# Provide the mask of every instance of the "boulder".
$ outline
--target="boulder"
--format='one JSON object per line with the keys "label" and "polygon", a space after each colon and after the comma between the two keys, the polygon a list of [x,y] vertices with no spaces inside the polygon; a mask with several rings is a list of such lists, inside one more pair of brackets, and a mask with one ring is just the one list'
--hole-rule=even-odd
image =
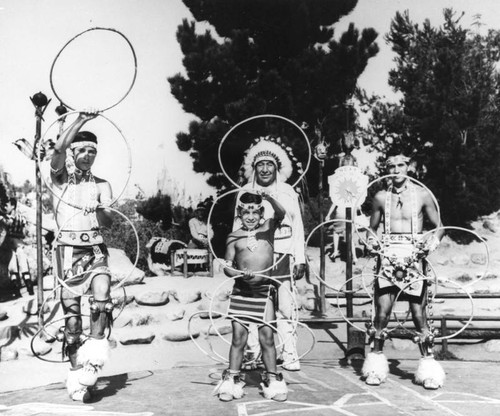
{"label": "boulder", "polygon": [[481,253],[473,253],[470,255],[470,259],[472,263],[479,265],[485,265],[487,262],[487,258],[485,254]]}
{"label": "boulder", "polygon": [[[52,347],[50,345],[44,344],[38,344],[34,347],[36,355],[37,356],[42,356],[46,355],[52,351]],[[32,351],[30,347],[24,347],[19,349],[19,355],[28,357],[32,357],[35,356]]]}
{"label": "boulder", "polygon": [[497,229],[495,222],[490,219],[487,219],[483,221],[483,228],[484,228],[493,233],[496,233]]}
{"label": "boulder", "polygon": [[[174,342],[178,342],[190,340],[190,335],[188,329],[187,322],[179,321],[174,324],[170,325],[165,331],[163,335],[163,339],[169,341]],[[191,334],[193,338],[197,338],[200,334],[200,332],[198,329],[194,329],[191,325]]]}
{"label": "boulder", "polygon": [[17,326],[7,326],[5,327],[0,328],[0,346],[5,345],[9,343],[20,336],[20,328]]}
{"label": "boulder", "polygon": [[139,284],[144,280],[145,272],[142,271],[134,266],[123,250],[112,248],[108,248],[109,254],[108,264],[112,274],[112,283],[123,282],[124,286]]}
{"label": "boulder", "polygon": [[[224,322],[219,322],[214,325],[209,325],[208,328],[204,332],[209,334],[207,335],[225,335],[231,333],[232,333],[232,326],[231,321],[227,320],[222,321]],[[219,334],[217,332],[218,330]]]}
{"label": "boulder", "polygon": [[43,290],[46,291],[52,291],[54,288],[55,279],[54,275],[50,274],[43,277]]}
{"label": "boulder", "polygon": [[201,291],[198,289],[190,287],[182,288],[172,290],[171,293],[175,300],[182,304],[188,304],[196,302],[201,299]]}
{"label": "boulder", "polygon": [[143,344],[149,344],[155,339],[155,335],[150,329],[146,328],[139,328],[135,327],[133,328],[121,331],[119,335],[119,341],[122,345]]}
{"label": "boulder", "polygon": [[5,311],[0,311],[0,321],[2,321],[8,319],[8,313]]}
{"label": "boulder", "polygon": [[19,355],[18,351],[14,348],[10,347],[4,347],[0,349],[0,361],[4,362],[5,361],[10,361],[17,360]]}
{"label": "boulder", "polygon": [[135,296],[135,300],[137,304],[147,306],[161,306],[167,304],[169,301],[169,293],[165,291],[157,292],[159,291],[148,291],[139,294]]}
{"label": "boulder", "polygon": [[212,301],[211,296],[213,295],[209,292],[205,292],[202,297],[200,303],[197,308],[198,311],[204,311],[198,315],[203,319],[208,319],[210,309],[212,312],[212,318],[215,319],[220,317],[225,314],[226,314],[228,306],[228,300],[229,296],[226,292],[222,293],[216,294],[216,298]]}
{"label": "boulder", "polygon": [[182,319],[184,319],[183,318],[185,314],[185,308],[183,307],[179,304],[170,304],[166,309],[165,314],[168,320],[172,321],[176,321]]}
{"label": "boulder", "polygon": [[484,349],[489,352],[496,352],[496,353],[500,352],[500,340],[488,340],[484,345]]}
{"label": "boulder", "polygon": [[459,266],[464,266],[468,264],[470,260],[468,255],[464,254],[460,254],[453,256],[451,260],[452,264]]}

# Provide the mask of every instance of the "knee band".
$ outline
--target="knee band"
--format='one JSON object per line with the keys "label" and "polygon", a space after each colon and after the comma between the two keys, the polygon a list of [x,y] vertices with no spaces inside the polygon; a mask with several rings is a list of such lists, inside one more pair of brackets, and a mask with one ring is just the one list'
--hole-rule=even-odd
{"label": "knee band", "polygon": [[81,343],[81,337],[83,332],[82,329],[70,330],[71,329],[64,327],[59,328],[59,332],[56,337],[58,341],[63,341],[69,346]]}
{"label": "knee band", "polygon": [[114,305],[111,298],[110,298],[103,300],[96,300],[92,297],[89,298],[90,310],[91,314],[94,315],[105,313],[106,314],[111,314],[114,308]]}

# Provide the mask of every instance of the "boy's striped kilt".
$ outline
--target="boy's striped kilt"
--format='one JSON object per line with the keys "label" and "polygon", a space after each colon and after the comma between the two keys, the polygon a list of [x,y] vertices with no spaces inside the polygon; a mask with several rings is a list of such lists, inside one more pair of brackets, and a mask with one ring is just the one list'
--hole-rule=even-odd
{"label": "boy's striped kilt", "polygon": [[262,324],[265,319],[267,308],[266,308],[270,294],[270,286],[265,296],[252,297],[236,294],[231,295],[228,310],[228,316],[247,323],[253,323]]}

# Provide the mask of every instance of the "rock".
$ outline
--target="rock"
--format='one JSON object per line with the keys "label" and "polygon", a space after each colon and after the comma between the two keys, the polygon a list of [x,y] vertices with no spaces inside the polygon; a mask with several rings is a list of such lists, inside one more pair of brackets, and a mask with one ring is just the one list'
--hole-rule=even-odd
{"label": "rock", "polygon": [[488,219],[487,218],[484,222],[483,220],[483,228],[484,228],[492,232],[492,233],[496,233],[497,229],[495,224],[492,220]]}
{"label": "rock", "polygon": [[5,311],[0,311],[0,321],[2,321],[8,319],[8,313]]}
{"label": "rock", "polygon": [[5,361],[10,361],[17,360],[19,355],[18,351],[14,348],[8,347],[2,347],[0,350],[0,361],[4,362]]}
{"label": "rock", "polygon": [[19,337],[20,333],[20,330],[18,326],[5,326],[7,327],[0,328],[0,345],[5,345],[9,343],[13,340]]}
{"label": "rock", "polygon": [[[189,340],[191,339],[188,329],[187,323],[179,321],[179,325],[172,325],[164,332],[163,339],[168,341],[175,342],[179,342]],[[191,334],[193,338],[197,338],[200,334],[200,332],[198,329],[194,329],[191,325]]]}
{"label": "rock", "polygon": [[[299,305],[299,309],[303,309],[309,311],[314,311],[316,308],[316,299],[314,298],[307,297],[303,297],[300,301]],[[299,303],[299,298],[298,301]]]}
{"label": "rock", "polygon": [[229,294],[226,293],[217,295],[213,302],[211,300],[211,293],[207,292],[204,293],[200,303],[197,308],[198,311],[204,311],[206,312],[201,312],[198,316],[203,319],[208,319],[210,309],[212,312],[212,319],[218,318],[227,313]]}
{"label": "rock", "polygon": [[408,350],[410,351],[418,349],[416,345],[412,340],[394,338],[393,337],[392,342],[393,348],[398,351],[403,351]]}
{"label": "rock", "polygon": [[453,256],[451,260],[452,264],[459,266],[463,266],[469,264],[469,256],[465,254],[461,254]]}
{"label": "rock", "polygon": [[[36,351],[36,356],[42,356],[46,355],[52,351],[52,347],[46,344],[36,344],[38,345],[34,345],[35,353]],[[34,355],[32,349],[28,347],[24,347],[19,349],[19,355],[29,357],[33,357]]]}
{"label": "rock", "polygon": [[143,344],[149,344],[155,339],[155,335],[150,329],[144,328],[133,328],[133,329],[122,331],[119,335],[119,340],[122,345]]}
{"label": "rock", "polygon": [[54,288],[55,277],[52,275],[47,275],[43,277],[43,290],[46,291],[52,291]]}
{"label": "rock", "polygon": [[459,282],[469,282],[473,280],[473,278],[467,273],[459,273],[454,276],[454,280],[458,281]]}
{"label": "rock", "polygon": [[150,291],[148,292],[144,292],[140,294],[135,296],[135,300],[137,304],[141,305],[150,306],[161,306],[167,304],[169,301],[169,295],[167,291],[157,292]]}
{"label": "rock", "polygon": [[112,248],[108,248],[109,254],[108,264],[112,274],[112,283],[123,282],[124,286],[132,285],[142,283],[146,273],[142,271],[134,266],[123,250]]}
{"label": "rock", "polygon": [[500,352],[500,340],[488,340],[484,345],[484,349],[489,352]]}
{"label": "rock", "polygon": [[[210,317],[210,312],[206,310],[200,310],[200,311],[197,316],[201,318],[202,319],[209,319]],[[215,311],[212,311],[212,319],[217,319],[223,316],[223,315]]]}
{"label": "rock", "polygon": [[298,309],[303,309],[309,311],[314,311],[316,308],[316,299],[314,289],[309,287],[310,288],[304,288],[300,291],[298,296],[296,297],[297,305]]}
{"label": "rock", "polygon": [[[232,326],[231,321],[226,320],[224,321],[216,324],[215,328],[214,329],[214,325],[209,325],[207,329],[209,331],[203,331],[206,333],[208,332],[208,335],[225,335],[231,333],[232,333]],[[219,334],[217,332],[218,330]]]}
{"label": "rock", "polygon": [[120,294],[122,295],[112,296],[112,297],[114,305],[115,311],[119,310],[127,305],[131,304],[135,299],[135,295],[126,295]]}
{"label": "rock", "polygon": [[485,265],[487,261],[486,255],[482,253],[473,253],[470,255],[470,259],[472,263],[480,265]]}
{"label": "rock", "polygon": [[[228,300],[233,290],[222,287],[220,291],[219,289],[216,294],[215,293],[216,297],[214,301],[214,302],[218,301],[220,302],[224,302]],[[207,299],[209,302],[213,295],[212,291],[207,291],[202,295],[202,300]]]}
{"label": "rock", "polygon": [[118,317],[114,319],[113,324],[114,328],[122,328],[131,325],[133,321],[131,316],[127,314],[123,313],[121,313]]}
{"label": "rock", "polygon": [[443,258],[438,258],[435,260],[437,264],[444,266],[448,265],[449,263],[449,261],[447,259]]}
{"label": "rock", "polygon": [[201,290],[194,288],[185,288],[181,289],[174,289],[171,293],[175,300],[182,304],[186,304],[193,303],[201,299]]}
{"label": "rock", "polygon": [[116,339],[112,337],[110,337],[109,339],[108,337],[108,341],[110,349],[115,349],[117,347],[118,343]]}
{"label": "rock", "polygon": [[171,304],[167,309],[165,313],[167,317],[168,320],[173,321],[179,320],[183,318],[185,314],[185,308],[178,304],[177,305]]}

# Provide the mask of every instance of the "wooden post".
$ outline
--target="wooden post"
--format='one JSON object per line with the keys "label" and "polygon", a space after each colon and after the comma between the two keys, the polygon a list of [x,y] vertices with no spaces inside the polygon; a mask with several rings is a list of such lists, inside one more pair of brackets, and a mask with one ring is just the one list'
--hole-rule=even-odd
{"label": "wooden post", "polygon": [[188,266],[187,255],[187,251],[185,248],[183,251],[183,272],[184,278],[187,278],[188,276]]}
{"label": "wooden post", "polygon": [[[42,183],[40,165],[39,167],[38,158],[35,158],[35,182],[36,204],[36,237],[37,269],[37,300],[38,322],[40,329],[44,323],[42,307],[44,299],[43,288],[43,263],[42,218]],[[40,145],[42,119],[44,110],[43,107],[35,106],[36,130],[34,144],[33,148],[36,156]]]}
{"label": "wooden post", "polygon": [[171,274],[173,275],[175,270],[175,266],[176,250],[172,250],[171,253]]}
{"label": "wooden post", "polygon": [[209,276],[212,277],[214,276],[213,260],[213,256],[211,251],[210,250],[206,250],[208,251],[208,262],[209,272]]}
{"label": "wooden post", "polygon": [[[352,225],[353,215],[351,207],[346,207],[346,220],[347,220],[345,228],[346,260],[346,313],[347,317],[352,318],[354,313],[353,308],[353,284],[352,280],[353,274],[353,254],[352,250],[353,246],[353,230]],[[349,360],[362,359],[364,358],[365,336],[365,332],[360,331],[350,325],[347,325],[347,351],[346,358]]]}
{"label": "wooden post", "polygon": [[[323,211],[323,169],[324,161],[320,160],[319,163],[319,173],[318,196],[319,221],[321,224],[324,220]],[[323,225],[320,229],[320,278],[325,282],[325,254],[324,231]],[[327,308],[326,305],[326,286],[320,281],[320,298],[319,311],[321,315],[326,315]]]}

